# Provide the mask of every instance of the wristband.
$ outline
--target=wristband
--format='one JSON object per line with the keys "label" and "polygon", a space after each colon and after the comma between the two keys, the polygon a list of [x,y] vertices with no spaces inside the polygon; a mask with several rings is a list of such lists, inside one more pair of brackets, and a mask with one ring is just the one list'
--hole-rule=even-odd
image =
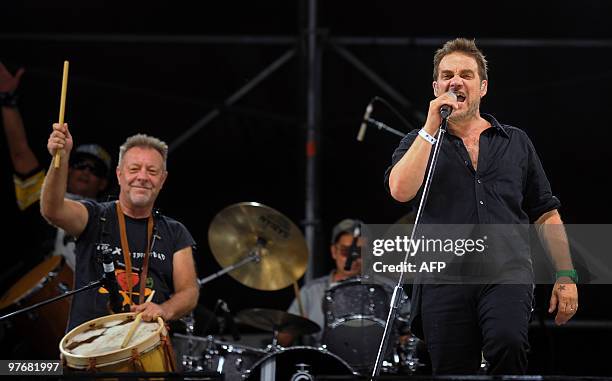
{"label": "wristband", "polygon": [[17,105],[17,96],[15,93],[7,92],[0,92],[0,106],[11,107],[16,107]]}
{"label": "wristband", "polygon": [[576,284],[578,283],[579,279],[577,271],[574,269],[570,270],[560,270],[556,272],[556,279],[560,278],[561,277],[568,277]]}
{"label": "wristband", "polygon": [[418,134],[429,143],[433,145],[434,144],[436,143],[437,139],[428,133],[427,133],[423,128],[419,130]]}

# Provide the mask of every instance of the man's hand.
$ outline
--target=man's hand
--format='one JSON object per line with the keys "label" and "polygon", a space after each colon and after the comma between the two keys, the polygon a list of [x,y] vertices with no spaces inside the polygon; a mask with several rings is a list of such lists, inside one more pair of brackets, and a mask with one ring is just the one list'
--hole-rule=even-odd
{"label": "man's hand", "polygon": [[65,123],[61,126],[57,123],[53,123],[53,131],[49,137],[47,147],[50,154],[54,156],[57,151],[64,151],[63,154],[69,154],[73,146],[73,142],[72,137],[68,129],[68,125]]}
{"label": "man's hand", "polygon": [[0,92],[7,93],[13,93],[18,88],[21,77],[25,71],[23,68],[18,69],[14,77],[1,62],[0,64]]}
{"label": "man's hand", "polygon": [[167,315],[163,308],[159,305],[152,302],[146,302],[139,305],[131,305],[131,312],[138,312],[136,313],[142,312],[142,321],[155,321],[160,316],[164,321],[168,320],[166,315]]}
{"label": "man's hand", "polygon": [[578,293],[576,284],[574,283],[566,277],[560,277],[554,285],[550,301],[550,304],[548,312],[553,313],[556,308],[557,312],[555,319],[555,324],[560,325],[565,324],[577,312],[578,306]]}

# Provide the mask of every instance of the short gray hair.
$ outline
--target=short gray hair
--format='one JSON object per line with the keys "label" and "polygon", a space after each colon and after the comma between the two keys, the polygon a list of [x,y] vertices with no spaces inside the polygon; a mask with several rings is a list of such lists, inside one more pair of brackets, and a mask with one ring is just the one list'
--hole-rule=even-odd
{"label": "short gray hair", "polygon": [[135,134],[135,135],[128,137],[126,141],[120,146],[119,155],[118,166],[120,166],[122,162],[123,157],[128,150],[135,147],[151,148],[157,150],[163,158],[163,169],[166,170],[166,164],[168,153],[168,145],[163,141],[155,137],[144,134]]}

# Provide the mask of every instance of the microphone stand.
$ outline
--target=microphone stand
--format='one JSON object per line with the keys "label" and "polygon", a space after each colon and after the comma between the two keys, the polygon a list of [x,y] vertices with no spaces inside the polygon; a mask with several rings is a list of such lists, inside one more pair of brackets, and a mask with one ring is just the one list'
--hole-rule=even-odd
{"label": "microphone stand", "polygon": [[361,235],[361,227],[359,222],[355,222],[353,229],[353,238],[351,244],[349,248],[349,253],[346,263],[345,261],[344,271],[350,271],[353,262],[360,256],[360,252],[357,251],[357,241]]}
{"label": "microphone stand", "polygon": [[[399,278],[393,292],[389,311],[380,345],[378,351],[376,360],[370,380],[374,380],[379,374],[390,336],[391,331],[390,326],[395,320],[398,308],[403,295],[403,289],[402,285],[405,272],[400,272]],[[438,138],[435,144],[432,159],[427,174],[422,195],[417,212],[410,239],[412,241],[415,235],[422,211],[428,196],[429,191],[435,170],[437,161],[444,136],[447,129],[448,115],[442,121],[439,130]],[[408,261],[410,253],[407,251],[403,263],[404,264]]]}
{"label": "microphone stand", "polygon": [[99,279],[99,280],[91,282],[87,285],[81,288],[67,292],[63,294],[41,302],[37,303],[33,305],[13,312],[2,316],[0,316],[0,321],[7,319],[16,315],[30,311],[64,298],[68,297],[80,292],[97,287],[104,286],[104,278]]}
{"label": "microphone stand", "polygon": [[403,136],[407,135],[397,130],[390,127],[383,123],[372,118],[368,117],[367,119],[366,117],[366,122],[373,125],[379,129],[380,130],[384,130],[388,132],[392,133],[401,137],[405,137]]}

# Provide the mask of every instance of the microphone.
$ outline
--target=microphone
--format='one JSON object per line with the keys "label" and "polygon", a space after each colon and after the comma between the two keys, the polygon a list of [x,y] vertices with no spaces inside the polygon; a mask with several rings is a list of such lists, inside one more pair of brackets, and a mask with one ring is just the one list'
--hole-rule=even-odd
{"label": "microphone", "polygon": [[367,105],[366,109],[357,137],[357,141],[363,141],[364,139],[366,130],[368,123],[367,119],[369,118],[373,110],[373,104],[374,100],[373,100]]}
{"label": "microphone", "polygon": [[111,249],[103,249],[103,267],[104,271],[103,282],[104,287],[107,289],[109,296],[109,305],[111,310],[116,313],[124,312],[122,303],[121,298],[119,293],[119,289],[115,274],[114,262],[113,262],[111,254],[112,253]]}
{"label": "microphone", "polygon": [[[447,119],[451,114],[453,110],[452,106],[448,105],[445,104],[440,107],[440,114],[443,119]],[[457,102],[457,96],[452,90],[448,92],[448,94],[453,96],[455,102],[456,100]]]}
{"label": "microphone", "polygon": [[345,263],[344,270],[346,271],[350,271],[353,261],[360,256],[360,252],[358,252],[357,241],[361,234],[361,227],[359,222],[355,222],[353,229],[353,239],[349,249],[349,255]]}
{"label": "microphone", "polygon": [[232,316],[228,306],[226,302],[220,299],[219,299],[217,303],[222,311],[224,316],[225,321],[227,326],[231,332],[233,339],[236,341],[240,340],[240,335],[239,333],[233,317]]}

